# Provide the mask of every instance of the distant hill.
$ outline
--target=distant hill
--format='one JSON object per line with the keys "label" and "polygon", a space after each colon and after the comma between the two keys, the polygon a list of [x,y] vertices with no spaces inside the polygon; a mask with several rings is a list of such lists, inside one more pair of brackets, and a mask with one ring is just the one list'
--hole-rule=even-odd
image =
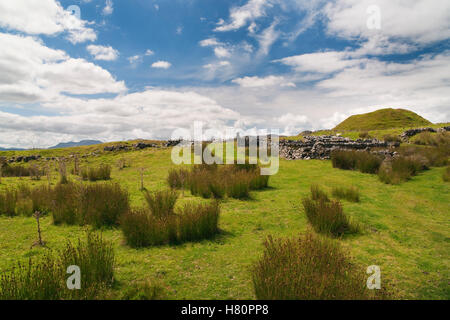
{"label": "distant hill", "polygon": [[351,116],[337,126],[332,130],[353,131],[358,131],[379,130],[396,128],[417,127],[431,125],[432,123],[415,113],[411,111],[403,109],[395,109],[389,108],[387,109],[382,109],[369,113]]}
{"label": "distant hill", "polygon": [[15,148],[4,148],[0,147],[0,151],[23,151],[27,149]]}
{"label": "distant hill", "polygon": [[100,144],[104,143],[102,141],[94,140],[84,140],[79,142],[75,142],[59,143],[58,145],[48,148],[49,149],[53,149],[66,148],[84,146],[88,146],[93,145]]}

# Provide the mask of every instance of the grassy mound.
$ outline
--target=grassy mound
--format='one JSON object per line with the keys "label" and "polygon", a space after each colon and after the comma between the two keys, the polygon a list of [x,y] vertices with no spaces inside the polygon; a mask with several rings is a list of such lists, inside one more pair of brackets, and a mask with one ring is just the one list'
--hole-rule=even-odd
{"label": "grassy mound", "polygon": [[342,122],[332,130],[353,131],[361,131],[387,129],[407,127],[415,127],[431,125],[432,123],[422,117],[411,111],[400,109],[395,109],[390,108],[386,109],[382,109],[369,113],[352,116]]}

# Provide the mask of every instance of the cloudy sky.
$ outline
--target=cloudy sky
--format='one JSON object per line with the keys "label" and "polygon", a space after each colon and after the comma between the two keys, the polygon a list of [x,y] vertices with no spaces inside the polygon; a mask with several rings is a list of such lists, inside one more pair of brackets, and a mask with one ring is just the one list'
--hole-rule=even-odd
{"label": "cloudy sky", "polygon": [[435,122],[450,122],[450,1],[442,0],[176,0],[0,0],[0,147],[47,147],[59,142],[89,139],[112,141],[140,138],[168,138],[176,128],[190,128],[195,121],[202,121],[208,126],[216,128],[278,128],[283,134],[295,134],[306,129],[331,128],[350,114],[370,111],[383,107],[408,108]]}

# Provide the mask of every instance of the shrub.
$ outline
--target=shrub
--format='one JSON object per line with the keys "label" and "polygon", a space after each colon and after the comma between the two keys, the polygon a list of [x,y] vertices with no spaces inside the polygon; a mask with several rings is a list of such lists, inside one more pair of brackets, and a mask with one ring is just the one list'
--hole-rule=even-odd
{"label": "shrub", "polygon": [[358,170],[364,173],[377,173],[382,161],[381,157],[377,155],[368,152],[358,151],[353,151],[336,150],[331,153],[331,158],[333,167],[342,169],[347,170]]}
{"label": "shrub", "polygon": [[327,202],[323,200],[315,201],[309,198],[304,198],[302,202],[308,220],[316,232],[336,237],[344,235],[346,233],[356,233],[359,231],[357,226],[350,222],[347,216],[344,214],[342,204],[338,201],[334,200]]}
{"label": "shrub", "polygon": [[20,165],[18,165],[12,166],[6,163],[5,162],[2,166],[2,176],[5,177],[31,177],[35,180],[39,180],[41,175],[43,175],[43,171],[36,166],[27,167]]}
{"label": "shrub", "polygon": [[101,165],[98,167],[93,167],[85,168],[81,169],[81,176],[83,180],[88,180],[93,182],[103,180],[110,180],[111,178],[111,166],[107,165]]}
{"label": "shrub", "polygon": [[264,244],[264,254],[254,265],[252,269],[252,279],[256,297],[262,300],[356,300],[379,298],[384,297],[382,292],[375,292],[366,288],[366,277],[365,270],[352,262],[347,252],[342,249],[337,242],[322,238],[310,232],[297,238],[287,239],[275,239],[268,237]]}
{"label": "shrub", "polygon": [[149,208],[153,216],[159,219],[166,219],[174,214],[174,208],[177,200],[179,196],[178,192],[173,190],[164,190],[166,191],[161,191],[150,193],[147,190],[144,196]]}
{"label": "shrub", "polygon": [[73,183],[62,184],[58,183],[53,190],[53,195],[51,211],[54,225],[58,225],[64,223],[71,225],[77,224],[81,223],[79,216],[80,208],[79,209],[80,187]]}
{"label": "shrub", "polygon": [[14,216],[16,213],[17,191],[13,189],[6,189],[4,192],[0,193],[0,215]]}
{"label": "shrub", "polygon": [[196,165],[189,171],[184,169],[174,170],[170,170],[168,178],[168,182],[171,188],[175,189],[186,188],[190,190],[193,195],[197,195],[207,199],[209,198],[222,199],[227,195],[232,198],[241,199],[249,198],[250,190],[260,190],[268,187],[269,176],[262,176],[258,164],[244,164],[217,166],[217,164],[209,165],[206,164]]}
{"label": "shrub", "polygon": [[359,190],[355,187],[333,187],[332,191],[332,195],[337,198],[341,199],[345,199],[351,202],[359,202],[360,200]]}
{"label": "shrub", "polygon": [[399,157],[394,159],[390,162],[385,162],[380,169],[378,174],[380,181],[389,184],[398,184],[405,181],[409,180],[414,176],[418,174],[422,170],[426,169],[422,159],[415,157],[409,156],[411,157]]}
{"label": "shrub", "polygon": [[181,169],[175,170],[177,169],[171,169],[169,172],[168,178],[167,178],[169,186],[173,189],[182,189],[187,187],[189,175],[189,171],[185,169]]}
{"label": "shrub", "polygon": [[115,183],[104,183],[100,184],[94,184],[85,186],[81,188],[81,195],[79,207],[81,208],[81,222],[84,223],[90,224],[97,228],[104,226],[109,226],[109,227],[118,225],[121,216],[129,210],[129,196],[127,191],[121,188],[119,184]]}
{"label": "shrub", "polygon": [[220,210],[218,202],[215,201],[209,204],[200,204],[188,203],[180,210],[179,219],[179,230],[178,241],[181,242],[201,240],[209,238],[218,233],[218,222]]}
{"label": "shrub", "polygon": [[[94,298],[105,288],[109,287],[113,283],[114,263],[114,252],[111,245],[105,241],[99,236],[88,234],[87,241],[82,243],[79,239],[78,247],[74,247],[71,243],[67,244],[66,248],[54,254],[48,253],[42,258],[34,260],[30,258],[28,264],[19,264],[9,272],[3,273],[0,277],[0,299],[5,300],[50,300],[73,299],[90,299]],[[66,283],[67,273],[67,268],[72,265],[80,266],[81,276],[81,290],[69,290]]]}
{"label": "shrub", "polygon": [[445,171],[444,171],[442,176],[443,180],[443,181],[448,182],[450,182],[450,166],[448,167],[447,167]]}
{"label": "shrub", "polygon": [[210,204],[194,204],[190,203],[181,208],[178,214],[174,213],[163,218],[154,215],[150,210],[142,209],[130,211],[121,218],[121,227],[127,243],[132,247],[145,247],[157,245],[182,243],[188,241],[195,241],[209,238],[218,232],[218,222],[220,210],[217,201]]}
{"label": "shrub", "polygon": [[324,191],[317,185],[313,184],[310,188],[312,201],[313,200],[317,201],[319,200],[323,201],[328,202],[329,200],[328,196],[325,191]]}
{"label": "shrub", "polygon": [[70,183],[68,184],[59,184],[55,187],[52,204],[52,210],[53,220],[55,224],[65,223],[70,225],[77,224],[83,225],[90,224],[97,228],[104,226],[115,226],[119,223],[120,217],[129,210],[129,194],[116,183],[108,183],[88,185],[86,186]]}

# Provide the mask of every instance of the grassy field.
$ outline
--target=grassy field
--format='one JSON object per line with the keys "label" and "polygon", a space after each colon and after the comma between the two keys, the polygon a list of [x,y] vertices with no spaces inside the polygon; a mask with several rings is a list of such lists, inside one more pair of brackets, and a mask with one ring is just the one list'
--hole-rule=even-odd
{"label": "grassy field", "polygon": [[[249,267],[262,255],[262,242],[268,235],[283,236],[293,236],[303,232],[308,228],[307,220],[301,204],[301,198],[309,193],[310,184],[315,182],[331,193],[332,186],[355,186],[361,191],[361,201],[357,203],[343,202],[345,212],[353,219],[363,225],[363,232],[357,235],[348,236],[340,240],[357,262],[364,266],[380,265],[382,274],[382,284],[399,299],[450,299],[450,185],[442,180],[443,168],[437,168],[424,172],[405,183],[394,186],[381,183],[376,175],[333,169],[330,161],[289,161],[281,160],[279,173],[270,179],[270,188],[263,191],[252,192],[250,200],[225,199],[221,205],[220,234],[211,240],[172,246],[164,246],[145,249],[133,249],[124,244],[124,239],[120,229],[106,229],[102,231],[105,238],[114,242],[117,257],[116,282],[114,289],[118,296],[135,281],[148,280],[159,283],[164,287],[169,298],[176,299],[255,299]],[[84,237],[86,227],[68,226],[54,226],[50,215],[42,219],[43,237],[49,248],[30,248],[37,237],[36,222],[33,218],[0,216],[0,272],[9,269],[19,261],[25,261],[31,256],[43,255],[46,250],[61,248],[66,241]],[[166,180],[169,169],[174,167],[170,159],[170,149],[161,148],[138,151],[101,153],[97,156],[81,159],[81,166],[88,164],[109,164],[113,167],[112,179],[129,190],[133,207],[143,205],[144,197],[140,189],[139,168],[145,168],[145,187],[149,190],[160,190],[168,187]],[[72,152],[91,153],[100,147],[93,146],[71,149],[27,152],[46,156],[62,156]],[[46,176],[39,181],[32,181],[28,178],[2,178],[1,190],[7,187],[24,183],[31,185],[47,184]],[[120,171],[115,164],[123,157],[131,164]],[[188,200],[204,201],[185,192],[178,205]],[[52,176],[52,184],[56,184],[58,178],[56,168]],[[0,155],[24,154],[20,152],[1,152]],[[73,181],[79,177],[69,176]]]}

